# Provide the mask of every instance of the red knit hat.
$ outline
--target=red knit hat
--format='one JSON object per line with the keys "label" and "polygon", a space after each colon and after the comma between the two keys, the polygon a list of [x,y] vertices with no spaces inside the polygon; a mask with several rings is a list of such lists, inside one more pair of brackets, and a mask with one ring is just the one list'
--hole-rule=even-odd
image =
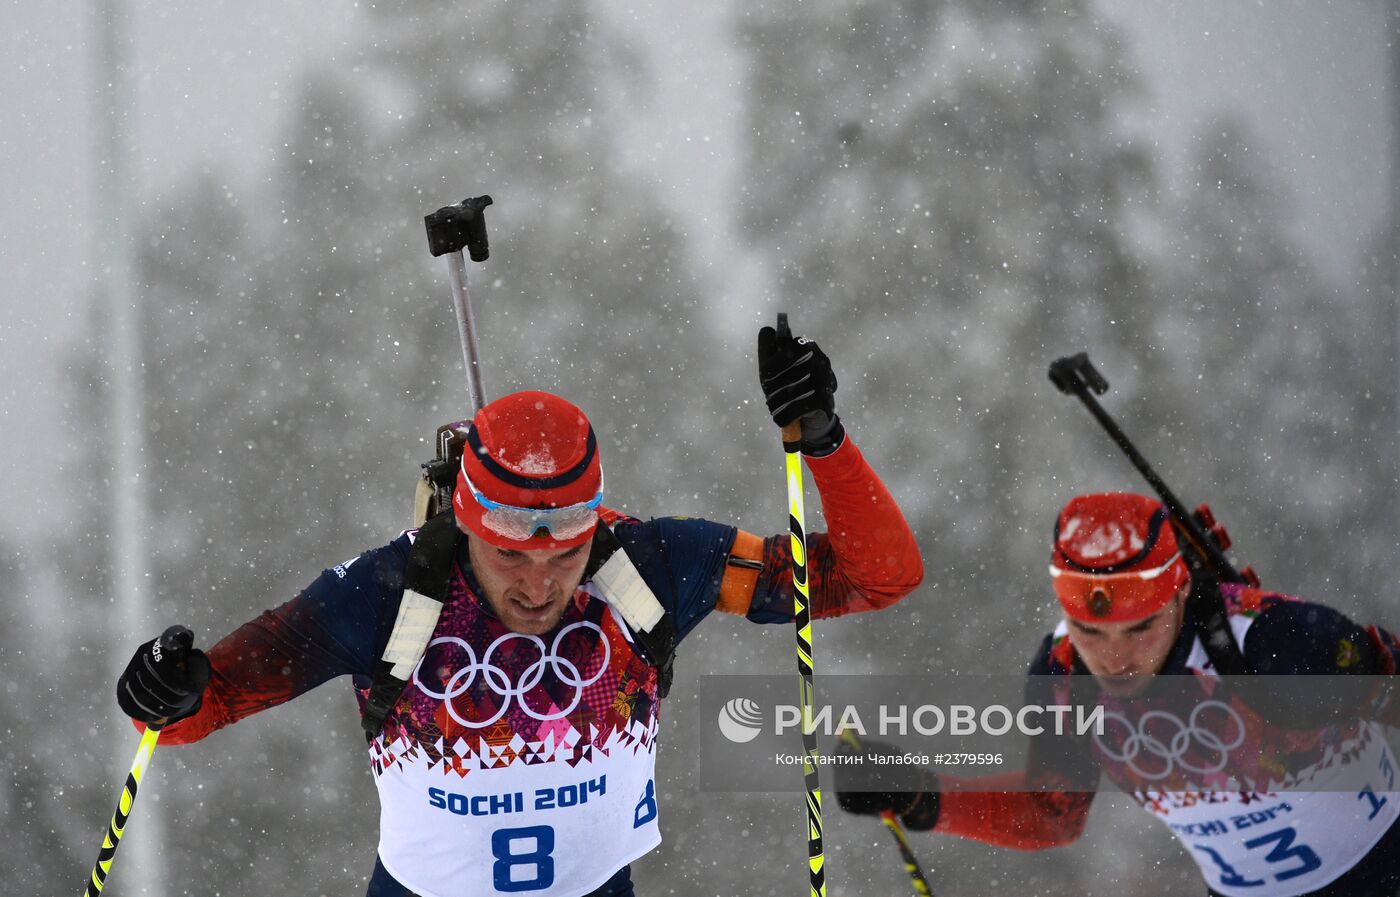
{"label": "red knit hat", "polygon": [[1152,498],[1128,493],[1102,493],[1073,497],[1057,518],[1050,571],[1055,592],[1067,616],[1085,622],[1120,622],[1146,618],[1164,607],[1189,578],[1189,570],[1181,555],[1166,507]]}
{"label": "red knit hat", "polygon": [[603,477],[596,438],[587,418],[577,407],[557,396],[537,390],[511,394],[488,404],[478,412],[469,429],[453,503],[456,518],[467,531],[498,547],[521,550],[568,549],[587,542],[595,531],[602,494]]}

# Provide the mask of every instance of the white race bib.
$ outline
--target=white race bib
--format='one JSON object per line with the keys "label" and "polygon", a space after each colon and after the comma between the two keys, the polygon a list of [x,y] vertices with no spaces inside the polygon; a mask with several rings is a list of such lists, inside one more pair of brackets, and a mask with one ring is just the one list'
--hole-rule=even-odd
{"label": "white race bib", "polygon": [[1356,757],[1334,758],[1337,765],[1309,785],[1312,790],[1260,795],[1219,792],[1192,794],[1155,794],[1144,806],[1172,830],[1191,854],[1212,889],[1229,897],[1290,897],[1325,887],[1355,865],[1379,841],[1400,814],[1400,792],[1396,792],[1396,762],[1377,725],[1369,722],[1361,730]]}
{"label": "white race bib", "polygon": [[635,743],[613,745],[606,755],[595,749],[591,759],[574,764],[555,762],[472,769],[464,778],[414,762],[391,764],[377,779],[381,808],[379,856],[385,868],[396,880],[423,897],[479,897],[483,895],[525,895],[529,897],[577,897],[598,888],[623,867],[660,844],[654,774],[654,738],[647,737],[645,749]]}

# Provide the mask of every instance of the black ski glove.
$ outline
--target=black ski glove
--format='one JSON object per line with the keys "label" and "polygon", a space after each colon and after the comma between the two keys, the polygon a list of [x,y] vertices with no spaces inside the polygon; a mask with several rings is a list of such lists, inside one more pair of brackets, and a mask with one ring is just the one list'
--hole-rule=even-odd
{"label": "black ski glove", "polygon": [[861,757],[862,763],[838,762],[835,766],[835,788],[839,806],[847,812],[866,815],[879,815],[888,811],[900,816],[906,826],[912,829],[929,830],[936,824],[939,810],[938,782],[936,774],[921,765],[889,762],[877,762],[877,758],[902,758],[904,753],[891,745],[876,741],[864,741],[858,749],[843,740],[837,748],[837,757]]}
{"label": "black ski glove", "polygon": [[140,646],[117,682],[117,698],[119,706],[128,716],[147,724],[165,724],[190,715],[197,711],[210,677],[210,665],[204,652],[192,648],[193,634],[188,628],[176,625],[168,628],[159,638]]}
{"label": "black ski glove", "polygon": [[758,350],[759,374],[768,410],[779,427],[784,427],[799,419],[802,424],[802,452],[814,456],[829,454],[840,444],[845,431],[834,411],[834,394],[837,388],[837,381],[828,358],[815,341],[799,337],[779,337],[774,328],[765,326],[758,333]]}

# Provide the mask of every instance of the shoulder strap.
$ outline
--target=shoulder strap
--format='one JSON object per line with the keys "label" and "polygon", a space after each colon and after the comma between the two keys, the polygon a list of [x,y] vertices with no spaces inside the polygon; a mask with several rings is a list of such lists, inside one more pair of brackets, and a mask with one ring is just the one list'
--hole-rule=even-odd
{"label": "shoulder strap", "polygon": [[362,715],[362,726],[369,740],[377,737],[389,712],[400,697],[414,668],[425,653],[432,634],[436,627],[452,578],[452,567],[460,534],[451,508],[425,522],[411,547],[404,575],[404,587],[397,616],[382,655],[376,663],[371,687]]}
{"label": "shoulder strap", "polygon": [[600,520],[595,531],[589,561],[585,570],[585,579],[592,581],[602,594],[604,600],[622,616],[634,640],[642,649],[658,673],[658,696],[664,698],[669,691],[673,677],[673,666],[677,643],[674,621],[648,586],[620,541],[605,522]]}

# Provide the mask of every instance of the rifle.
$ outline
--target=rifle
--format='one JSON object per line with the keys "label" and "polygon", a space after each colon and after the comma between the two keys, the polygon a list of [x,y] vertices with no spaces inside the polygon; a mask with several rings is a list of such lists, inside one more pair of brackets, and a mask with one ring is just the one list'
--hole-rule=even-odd
{"label": "rifle", "polygon": [[[492,197],[485,195],[465,199],[455,205],[442,208],[424,218],[430,253],[434,257],[447,256],[451,287],[473,416],[487,403],[482,382],[476,325],[467,289],[467,277],[463,249],[467,250],[473,262],[483,262],[489,258],[489,246],[484,217],[486,207],[493,204]],[[450,509],[457,473],[471,419],[441,425],[435,435],[437,458],[422,464],[423,474],[416,491],[414,506],[414,526],[419,527],[429,518]]]}
{"label": "rifle", "polygon": [[1245,672],[1243,658],[1229,628],[1227,611],[1216,583],[1224,581],[1258,587],[1261,581],[1251,565],[1238,570],[1225,554],[1232,543],[1227,531],[1204,502],[1190,513],[1094,396],[1108,392],[1108,382],[1094,367],[1086,352],[1056,359],[1049,367],[1049,379],[1062,393],[1075,394],[1153,488],[1166,507],[1180,546],[1193,575],[1192,599],[1201,612],[1198,629],[1207,652],[1219,673],[1236,674]]}

